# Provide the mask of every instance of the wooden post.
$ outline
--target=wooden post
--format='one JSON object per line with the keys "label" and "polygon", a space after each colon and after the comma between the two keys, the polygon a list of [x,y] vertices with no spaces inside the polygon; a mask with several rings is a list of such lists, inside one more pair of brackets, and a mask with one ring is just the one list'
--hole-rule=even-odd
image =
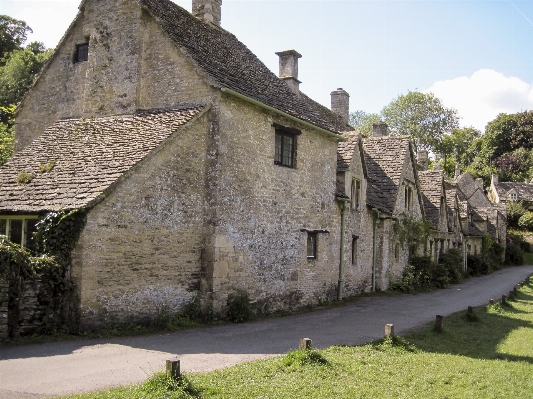
{"label": "wooden post", "polygon": [[504,295],[506,294],[502,295],[501,302],[502,305],[505,305],[506,301],[506,295]]}
{"label": "wooden post", "polygon": [[167,359],[166,362],[166,375],[175,380],[177,380],[181,377],[180,368],[180,360],[175,358],[176,359]]}
{"label": "wooden post", "polygon": [[494,299],[490,299],[489,304],[492,305],[494,304]]}
{"label": "wooden post", "polygon": [[394,331],[394,325],[392,324],[386,324],[385,327],[385,337],[388,338],[393,338],[395,334]]}
{"label": "wooden post", "polygon": [[443,316],[441,315],[436,315],[435,324],[435,328],[437,331],[441,331],[442,330]]}
{"label": "wooden post", "polygon": [[299,342],[299,349],[302,350],[311,350],[312,348],[312,340],[309,338],[301,338]]}
{"label": "wooden post", "polygon": [[472,315],[473,313],[473,308],[472,306],[468,306],[467,313],[468,311],[468,314]]}

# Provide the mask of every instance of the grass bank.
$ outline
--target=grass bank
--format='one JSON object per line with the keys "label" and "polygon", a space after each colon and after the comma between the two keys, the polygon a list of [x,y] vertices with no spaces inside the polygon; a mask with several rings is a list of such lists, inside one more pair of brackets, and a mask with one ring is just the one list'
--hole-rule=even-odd
{"label": "grass bank", "polygon": [[76,399],[188,398],[351,398],[480,398],[531,397],[533,368],[533,286],[529,284],[520,290],[516,298],[503,306],[499,304],[475,309],[473,317],[468,317],[466,311],[445,317],[442,332],[435,332],[432,324],[407,335],[360,346],[334,346],[322,351],[292,352],[285,356],[245,364],[207,374],[187,374],[180,382],[173,382],[160,373],[141,385],[67,397]]}

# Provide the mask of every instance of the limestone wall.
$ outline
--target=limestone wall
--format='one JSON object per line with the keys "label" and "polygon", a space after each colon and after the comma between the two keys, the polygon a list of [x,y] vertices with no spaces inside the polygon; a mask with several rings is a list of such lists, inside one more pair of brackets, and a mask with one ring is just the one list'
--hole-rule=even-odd
{"label": "limestone wall", "polygon": [[200,287],[200,275],[203,241],[205,173],[207,122],[207,115],[203,114],[193,125],[183,128],[154,154],[134,168],[109,196],[88,214],[87,224],[73,253],[74,262],[72,274],[80,289],[82,327],[112,321],[123,321],[131,318],[142,321],[152,318],[163,309],[173,312],[180,311],[183,305],[191,300]]}
{"label": "limestone wall", "polygon": [[[225,306],[228,296],[240,292],[247,292],[258,307],[265,309],[292,308],[334,297],[338,274],[338,260],[340,225],[340,213],[335,200],[336,140],[280,117],[268,114],[254,106],[231,97],[222,99],[218,116],[220,129],[213,144],[217,159],[210,167],[210,173],[217,176],[212,192],[215,231],[206,260],[213,265],[213,279],[207,284],[216,310]],[[291,168],[274,165],[274,152],[275,132],[273,123],[302,130],[297,138],[296,168]],[[307,235],[306,230],[322,230],[318,235],[318,258],[308,260],[306,251]]]}
{"label": "limestone wall", "polygon": [[[213,93],[194,69],[194,64],[173,45],[168,37],[157,28],[151,16],[140,8],[136,1],[111,0],[107,1],[87,0],[79,14],[17,113],[15,150],[19,151],[30,143],[50,125],[60,119],[127,114],[134,113],[137,109],[171,108],[182,102],[209,103],[208,99]],[[75,62],[76,45],[89,42],[89,61]]]}

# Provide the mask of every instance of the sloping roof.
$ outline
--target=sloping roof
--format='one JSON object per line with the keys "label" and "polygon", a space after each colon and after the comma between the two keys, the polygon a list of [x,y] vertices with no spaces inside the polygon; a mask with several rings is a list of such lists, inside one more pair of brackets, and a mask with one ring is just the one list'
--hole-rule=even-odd
{"label": "sloping roof", "polygon": [[219,27],[201,21],[182,8],[168,0],[139,0],[140,4],[145,7],[154,18],[156,22],[177,46],[185,50],[212,80],[212,84],[218,87],[232,90],[267,105],[326,130],[337,133],[351,129],[340,117],[327,108],[312,100],[303,93],[299,96],[292,92],[288,85],[274,74],[242,43],[232,34]]}
{"label": "sloping roof", "polygon": [[533,184],[527,184],[523,182],[500,182],[494,184],[500,201],[505,201],[508,199],[508,195],[509,191],[514,190],[517,194],[517,200],[533,201]]}
{"label": "sloping roof", "polygon": [[[113,184],[131,168],[143,159],[154,149],[161,144],[182,126],[203,112],[201,107],[189,107],[182,109],[163,111],[141,111],[133,115],[125,115],[92,119],[75,119],[59,121],[51,126],[29,146],[20,152],[0,169],[0,211],[17,212],[39,212],[92,206],[112,189]],[[21,172],[32,174],[34,179],[24,185],[17,182]],[[40,172],[41,167],[54,165],[49,172]]]}
{"label": "sloping roof", "polygon": [[364,155],[369,177],[367,188],[367,203],[371,206],[391,214],[393,213],[396,200],[405,159],[408,155],[410,150],[410,141],[409,136],[385,136],[381,137],[371,137],[363,139]]}
{"label": "sloping roof", "polygon": [[348,141],[340,142],[338,143],[337,152],[337,171],[339,172],[348,170],[352,160],[354,153],[358,146],[359,134],[354,131],[342,133],[347,140]]}
{"label": "sloping roof", "polygon": [[439,229],[440,213],[441,199],[444,194],[443,191],[443,171],[426,170],[426,171],[418,171],[420,186],[424,203],[424,207],[426,219],[432,223],[434,228]]}

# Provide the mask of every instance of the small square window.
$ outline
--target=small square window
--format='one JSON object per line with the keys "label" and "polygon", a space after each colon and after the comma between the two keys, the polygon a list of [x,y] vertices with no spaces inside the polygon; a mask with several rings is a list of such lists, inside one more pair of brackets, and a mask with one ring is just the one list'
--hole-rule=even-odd
{"label": "small square window", "polygon": [[277,165],[293,168],[295,167],[296,141],[296,135],[301,133],[295,129],[283,128],[276,126],[275,133],[275,156],[274,163]]}
{"label": "small square window", "polygon": [[317,234],[315,233],[311,233],[309,232],[307,236],[307,258],[310,259],[316,259],[317,257]]}
{"label": "small square window", "polygon": [[74,60],[75,63],[88,61],[89,45],[89,43],[84,43],[76,46],[76,51],[75,55]]}

